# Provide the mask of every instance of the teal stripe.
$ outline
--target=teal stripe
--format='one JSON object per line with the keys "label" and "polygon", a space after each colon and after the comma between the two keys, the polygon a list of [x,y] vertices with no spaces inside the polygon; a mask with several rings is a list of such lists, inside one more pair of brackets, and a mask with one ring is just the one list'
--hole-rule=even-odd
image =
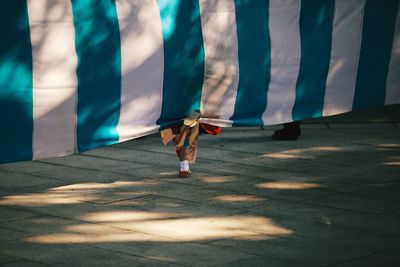
{"label": "teal stripe", "polygon": [[157,122],[162,128],[176,123],[189,114],[195,109],[200,109],[201,93],[204,75],[204,50],[199,5],[198,0],[157,0],[161,18],[164,47],[164,74],[163,91],[162,108],[160,116]]}
{"label": "teal stripe", "polygon": [[301,54],[300,68],[296,86],[296,98],[292,114],[295,121],[301,120],[307,118],[318,117],[322,116],[327,75],[328,75],[331,50],[332,32],[334,13],[334,0],[301,0],[300,26]]}
{"label": "teal stripe", "polygon": [[116,128],[119,120],[121,88],[121,62],[120,37],[116,6],[114,0],[72,0],[72,6],[74,19],[75,35],[75,42],[78,60],[77,74],[78,82],[78,107],[77,130],[77,138],[78,148],[80,152],[107,145],[118,142],[119,136]]}
{"label": "teal stripe", "polygon": [[0,136],[0,163],[27,160],[31,160],[33,155],[32,148],[33,120],[33,103],[32,80],[32,57],[28,14],[26,1],[7,0],[1,1],[0,16],[0,31],[1,35],[0,48],[0,121],[1,125]]}
{"label": "teal stripe", "polygon": [[266,109],[267,101],[267,93],[270,81],[271,55],[271,49],[269,29],[269,1],[235,0],[238,43],[239,77],[239,81],[237,94],[233,116],[229,119],[233,121],[233,126],[256,125],[263,125],[262,115]]}
{"label": "teal stripe", "polygon": [[398,0],[387,0],[383,1],[367,0],[366,2],[364,14],[362,39],[355,91],[353,106],[353,110],[376,106],[384,105],[385,101],[387,74],[389,66],[392,49],[396,20],[399,2]]}

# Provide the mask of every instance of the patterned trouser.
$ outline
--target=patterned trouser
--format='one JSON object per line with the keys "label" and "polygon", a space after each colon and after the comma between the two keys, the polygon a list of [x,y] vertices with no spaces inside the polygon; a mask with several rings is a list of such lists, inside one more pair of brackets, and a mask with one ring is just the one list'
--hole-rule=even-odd
{"label": "patterned trouser", "polygon": [[180,127],[179,131],[176,136],[173,140],[175,144],[176,148],[176,152],[180,161],[187,160],[191,163],[194,163],[196,158],[197,152],[197,148],[199,133],[199,124],[195,125],[197,126],[192,127],[188,127],[184,125]]}

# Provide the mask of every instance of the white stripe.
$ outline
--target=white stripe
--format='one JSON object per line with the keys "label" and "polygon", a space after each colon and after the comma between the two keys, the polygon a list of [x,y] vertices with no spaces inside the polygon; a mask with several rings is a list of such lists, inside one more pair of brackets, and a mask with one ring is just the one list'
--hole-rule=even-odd
{"label": "white stripe", "polygon": [[352,110],[357,74],[362,35],[363,15],[365,0],[336,0],[332,39],[332,46],[330,63],[326,86],[325,96],[324,101],[323,116],[328,116],[346,112]]}
{"label": "white stripe", "polygon": [[393,104],[400,104],[400,4],[397,16],[392,52],[387,81],[387,85],[385,103],[386,105]]}
{"label": "white stripe", "polygon": [[121,66],[122,70],[121,103],[120,117],[117,129],[119,136],[119,142],[142,136],[157,131],[159,127],[155,122],[160,117],[162,102],[163,72],[164,61],[163,56],[163,40],[162,35],[161,20],[156,0],[147,1],[135,0],[119,0],[116,2],[121,38]]}
{"label": "white stripe", "polygon": [[269,125],[292,121],[292,110],[295,102],[296,94],[296,84],[299,71],[300,61],[300,38],[299,25],[301,2],[297,0],[270,0],[269,8],[270,12],[269,22],[271,41],[271,79],[268,92],[267,101],[267,107],[262,117],[264,124]]}
{"label": "white stripe", "polygon": [[75,40],[71,1],[67,0],[52,1],[48,0],[42,1],[28,0],[28,9],[32,48],[33,70],[33,113],[34,121],[33,144],[33,158],[37,159],[72,154],[74,151],[76,135],[76,109],[77,79],[76,75],[77,59],[75,49]]}
{"label": "white stripe", "polygon": [[234,111],[235,100],[237,93],[239,75],[238,52],[238,44],[236,26],[235,4],[233,0],[200,0],[201,20],[204,43],[205,55],[205,64],[204,79],[202,91],[201,108],[203,117],[202,121],[222,126],[231,126],[233,122],[228,119],[233,115]]}

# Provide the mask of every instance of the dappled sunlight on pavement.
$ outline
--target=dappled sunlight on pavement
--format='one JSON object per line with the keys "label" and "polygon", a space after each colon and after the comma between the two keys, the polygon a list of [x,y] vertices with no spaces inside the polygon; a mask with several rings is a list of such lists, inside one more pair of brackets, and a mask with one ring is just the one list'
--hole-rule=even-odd
{"label": "dappled sunlight on pavement", "polygon": [[[175,218],[174,214],[145,212],[113,212],[108,213],[104,212],[84,215],[82,221],[97,223],[95,224],[87,223],[70,225],[64,228],[61,232],[30,237],[26,239],[28,242],[47,243],[56,243],[60,244],[71,243],[125,242],[136,241],[159,242],[180,242],[213,240],[240,237],[241,240],[259,240],[271,238],[277,235],[289,235],[292,231],[276,225],[270,219],[260,216],[248,216],[244,215],[224,216],[204,217],[194,218],[189,216],[181,218]],[[98,224],[106,224],[109,228],[102,227]],[[32,223],[40,223],[40,221],[35,221]]]}
{"label": "dappled sunlight on pavement", "polygon": [[400,217],[399,140],[399,129],[394,128],[383,133],[375,129],[317,129],[305,127],[301,140],[289,143],[268,141],[272,131],[245,128],[245,130],[227,129],[218,137],[202,137],[197,162],[192,167],[192,177],[185,179],[177,178],[177,163],[172,152],[162,147],[156,135],[69,157],[13,164],[0,165],[0,260],[54,265],[130,265],[133,261],[139,265],[220,266],[272,265],[277,266],[326,266],[346,262],[368,266],[363,259],[382,262],[388,265],[400,262],[398,245]]}

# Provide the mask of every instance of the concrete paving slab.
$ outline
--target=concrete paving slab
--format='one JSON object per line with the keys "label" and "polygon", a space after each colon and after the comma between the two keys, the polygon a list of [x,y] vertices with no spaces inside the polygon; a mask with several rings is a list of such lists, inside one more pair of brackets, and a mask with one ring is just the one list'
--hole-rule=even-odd
{"label": "concrete paving slab", "polygon": [[251,241],[243,240],[221,240],[210,243],[211,246],[221,247],[227,249],[233,249],[258,256],[265,257],[270,257],[294,261],[310,265],[331,265],[335,263],[363,256],[371,255],[373,253],[357,248],[340,246],[330,243],[329,240],[316,240],[310,241],[306,240],[286,238],[281,238],[277,237],[266,240]]}
{"label": "concrete paving slab", "polygon": [[123,162],[111,159],[107,159],[82,155],[76,155],[67,157],[43,160],[41,162],[56,164],[64,166],[77,167],[85,169],[105,171],[108,172],[115,172],[122,171],[126,169],[139,168],[147,165],[140,164],[135,162]]}
{"label": "concrete paving slab", "polygon": [[311,205],[305,203],[289,201],[275,200],[269,199],[266,205],[261,205],[250,210],[245,214],[252,214],[257,215],[266,216],[272,219],[277,223],[281,225],[286,225],[291,228],[296,229],[300,229],[305,226],[323,225],[324,227],[331,225],[331,216],[343,213],[344,211],[334,208],[330,208]]}
{"label": "concrete paving slab", "polygon": [[319,220],[333,226],[343,226],[347,228],[359,230],[369,233],[392,235],[398,237],[400,236],[400,230],[398,226],[398,219],[392,213],[383,215],[362,214],[350,212],[342,212],[337,214],[332,214],[328,217],[323,218],[319,218]]}
{"label": "concrete paving slab", "polygon": [[1,266],[10,267],[23,267],[27,266],[34,267],[42,267],[49,266],[49,265],[32,261],[26,260],[20,260],[18,261],[10,262],[3,265]]}
{"label": "concrete paving slab", "polygon": [[82,202],[87,202],[91,203],[102,204],[142,196],[148,194],[145,192],[131,192],[116,190],[116,188],[130,182],[124,181],[116,181],[118,182],[106,183],[90,183],[60,184],[49,184],[21,189],[14,191],[12,195],[5,196],[0,200],[0,204],[14,206],[30,206],[65,205],[74,204]]}
{"label": "concrete paving slab", "polygon": [[400,201],[384,200],[376,198],[365,197],[357,195],[344,193],[337,193],[330,196],[307,200],[303,201],[305,203],[341,209],[349,211],[359,212],[373,214],[380,214],[389,212],[394,211],[400,209]]}
{"label": "concrete paving slab", "polygon": [[24,174],[13,172],[0,171],[0,187],[7,189],[11,192],[16,189],[21,188],[48,183],[51,181],[51,178],[49,179],[45,177],[40,177],[35,175]]}
{"label": "concrete paving slab", "polygon": [[23,260],[20,258],[9,256],[2,253],[0,253],[0,265],[2,265],[9,264],[15,262]]}
{"label": "concrete paving slab", "polygon": [[377,122],[371,123],[344,123],[338,122],[336,123],[332,122],[328,124],[330,129],[349,129],[347,128],[356,129],[370,129],[368,128],[375,129],[386,130],[390,128],[394,128],[394,126],[392,122],[385,122],[381,123]]}
{"label": "concrete paving slab", "polygon": [[375,254],[369,256],[357,258],[352,260],[343,262],[336,265],[334,266],[343,267],[365,266],[376,267],[387,266],[391,266],[395,267],[400,265],[400,260],[397,254]]}
{"label": "concrete paving slab", "polygon": [[165,266],[171,266],[171,264],[161,261],[156,261],[140,257],[124,254],[84,245],[74,244],[76,245],[66,244],[51,245],[22,241],[0,242],[0,250],[9,255],[17,257],[22,257],[29,260],[46,264],[61,266],[144,266],[152,266],[156,265]]}
{"label": "concrete paving slab", "polygon": [[[125,201],[109,204],[109,210],[89,213],[79,218],[80,220],[107,225],[111,227],[116,227],[129,230],[142,232],[187,242],[202,242],[222,237],[251,236],[257,235],[257,233],[246,228],[252,225],[255,227],[261,223],[268,223],[270,222],[261,216],[241,215],[243,211],[235,209],[207,204],[199,204],[181,200],[155,196],[141,198],[142,202],[132,204],[130,201]],[[125,220],[112,220],[112,216],[122,216]],[[285,232],[285,230],[274,226],[273,229]],[[177,231],[177,226],[182,229]]]}
{"label": "concrete paving slab", "polygon": [[5,241],[14,240],[22,238],[29,236],[29,234],[25,232],[18,231],[4,227],[5,226],[0,226],[0,243]]}
{"label": "concrete paving slab", "polygon": [[1,164],[0,167],[0,171],[8,171],[22,173],[27,173],[25,174],[34,173],[40,171],[44,171],[53,169],[53,166],[46,163],[41,162],[37,161],[28,161],[24,162],[19,162],[15,163]]}
{"label": "concrete paving slab", "polygon": [[[296,201],[316,198],[333,194],[332,192],[324,189],[326,185],[320,184],[318,179],[289,179],[293,177],[287,177],[286,179],[276,180],[269,179],[262,181],[251,179],[236,181],[229,183],[223,183],[207,185],[206,188],[218,189],[221,194],[214,197],[208,202],[221,202],[227,205],[245,203],[259,205],[270,199],[276,199]],[[331,188],[332,184],[328,186]]]}
{"label": "concrete paving slab", "polygon": [[0,213],[1,215],[0,220],[0,224],[4,222],[8,222],[16,220],[24,219],[32,217],[37,216],[37,214],[29,211],[12,208],[13,207],[0,206]]}
{"label": "concrete paving slab", "polygon": [[250,266],[248,267],[257,266],[277,266],[286,267],[284,266],[291,267],[301,267],[310,266],[310,265],[293,261],[283,260],[285,259],[279,259],[271,257],[251,257],[244,259],[240,260],[226,263],[218,266],[227,267],[245,267]]}
{"label": "concrete paving slab", "polygon": [[196,186],[184,184],[170,183],[164,183],[166,184],[161,184],[155,188],[152,188],[154,194],[158,196],[163,197],[175,198],[199,203],[201,202],[208,201],[223,194],[232,193],[227,190],[221,190],[210,188],[201,188],[201,189]]}
{"label": "concrete paving slab", "polygon": [[63,202],[65,203],[54,203],[53,199],[50,199],[46,202],[44,197],[42,202],[38,201],[33,201],[26,203],[21,203],[18,198],[10,200],[5,198],[5,200],[10,203],[0,205],[12,205],[19,208],[22,208],[27,211],[42,215],[58,216],[58,217],[74,219],[82,214],[95,211],[103,205],[91,203],[76,201],[73,198],[68,204],[64,199]]}
{"label": "concrete paving slab", "polygon": [[355,194],[366,197],[378,198],[383,199],[391,200],[400,201],[400,196],[398,193],[400,190],[400,180],[399,182],[381,183],[362,184],[356,185],[352,185],[338,186],[334,188],[330,188],[329,190],[336,192]]}
{"label": "concrete paving slab", "polygon": [[116,202],[102,206],[112,210],[124,209],[122,210],[124,211],[131,209],[134,211],[144,211],[152,213],[162,213],[162,214],[172,218],[179,217],[190,217],[219,216],[229,216],[244,213],[244,211],[227,207],[223,207],[204,203],[200,203],[174,198],[165,197],[153,195],[140,198]]}
{"label": "concrete paving slab", "polygon": [[[138,151],[134,149],[130,149],[113,147],[106,147],[99,150],[90,151],[84,154],[94,156],[110,159],[113,159],[130,162],[134,162],[142,164],[153,165],[155,162],[157,165],[170,166],[176,166],[175,160],[171,159],[171,156],[167,154],[147,152],[145,151]],[[135,157],[135,151],[140,153],[140,157]]]}
{"label": "concrete paving slab", "polygon": [[240,252],[198,244],[173,242],[175,243],[148,243],[108,244],[99,244],[95,247],[100,247],[129,254],[142,255],[149,259],[161,260],[185,266],[220,266],[232,261],[249,258],[250,255]]}
{"label": "concrete paving slab", "polygon": [[[162,236],[151,235],[141,232],[123,229],[124,228],[119,227],[118,221],[114,221],[108,225],[101,225],[102,221],[96,221],[96,223],[88,223],[83,221],[73,220],[58,217],[42,215],[24,220],[15,221],[12,223],[2,223],[0,227],[6,227],[18,231],[23,231],[25,228],[31,235],[27,237],[23,240],[33,243],[48,244],[87,244],[110,243],[144,242],[142,241],[153,242],[173,242],[177,240],[173,239],[169,239]],[[85,215],[84,218],[93,215]],[[104,218],[104,213],[102,213],[102,218]]]}
{"label": "concrete paving slab", "polygon": [[[12,192],[8,189],[8,194],[4,194],[4,196],[11,195],[25,194],[41,192],[47,191],[49,189],[54,188],[68,184],[68,182],[57,180],[52,179],[48,179],[45,183],[23,187],[16,188],[12,190]],[[37,176],[41,179],[43,177]]]}
{"label": "concrete paving slab", "polygon": [[[198,161],[192,166],[192,177],[185,179],[176,178],[178,163],[172,147],[163,147],[158,134],[73,156],[42,161],[0,165],[0,230],[0,256],[12,264],[29,265],[35,264],[68,265],[190,266],[194,265],[243,266],[265,265],[280,266],[327,266],[331,265],[372,266],[382,263],[398,265],[400,252],[398,244],[400,217],[399,195],[400,128],[392,127],[400,118],[398,109],[381,110],[307,122],[303,124],[301,138],[294,142],[277,142],[270,139],[271,134],[282,126],[223,129],[219,136],[200,136]],[[327,123],[350,126],[342,128],[326,127]]]}
{"label": "concrete paving slab", "polygon": [[103,171],[97,170],[92,170],[74,167],[62,166],[54,166],[54,169],[45,171],[36,172],[35,175],[41,177],[51,179],[51,178],[63,181],[70,182],[77,182],[81,181],[90,182],[110,182],[120,180],[127,180],[128,176],[121,174]]}
{"label": "concrete paving slab", "polygon": [[318,130],[325,129],[329,129],[329,127],[327,123],[309,123],[305,122],[301,124],[301,129],[309,129],[317,131]]}

